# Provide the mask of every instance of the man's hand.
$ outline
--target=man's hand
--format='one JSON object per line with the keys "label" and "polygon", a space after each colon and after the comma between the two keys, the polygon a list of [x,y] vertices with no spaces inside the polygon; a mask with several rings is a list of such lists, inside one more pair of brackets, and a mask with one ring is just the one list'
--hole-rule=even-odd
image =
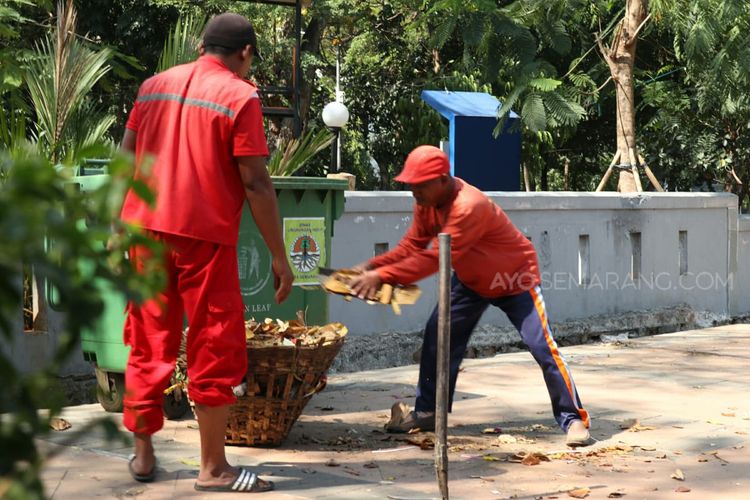
{"label": "man's hand", "polygon": [[364,261],[364,262],[358,264],[350,268],[353,271],[362,273],[369,270],[373,269],[371,265],[370,265],[368,261]]}
{"label": "man's hand", "polygon": [[378,273],[373,270],[362,272],[360,276],[354,277],[349,285],[353,292],[361,299],[375,300],[375,295],[381,287],[382,281]]}
{"label": "man's hand", "polygon": [[272,259],[272,271],[274,275],[275,300],[279,304],[285,301],[291,291],[294,278],[293,273],[285,256],[281,259]]}

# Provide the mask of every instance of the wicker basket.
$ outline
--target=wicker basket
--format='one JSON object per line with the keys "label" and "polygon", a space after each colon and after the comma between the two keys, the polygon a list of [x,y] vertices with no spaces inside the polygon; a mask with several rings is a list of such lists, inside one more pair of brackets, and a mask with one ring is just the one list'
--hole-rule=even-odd
{"label": "wicker basket", "polygon": [[239,397],[237,403],[231,407],[225,440],[226,444],[253,446],[278,446],[283,442],[311,397],[325,387],[326,373],[345,341],[343,337],[317,345],[297,346],[284,346],[248,347],[247,395]]}

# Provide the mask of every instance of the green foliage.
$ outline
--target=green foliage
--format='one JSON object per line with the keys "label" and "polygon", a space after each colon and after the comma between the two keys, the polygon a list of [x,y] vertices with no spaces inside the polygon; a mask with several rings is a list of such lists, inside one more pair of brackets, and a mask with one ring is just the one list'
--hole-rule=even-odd
{"label": "green foliage", "polygon": [[275,176],[292,176],[306,165],[307,162],[316,155],[329,147],[335,138],[334,134],[325,129],[320,129],[316,131],[310,130],[306,131],[298,138],[289,140],[288,142],[280,144],[274,152],[270,156],[267,167],[270,175]]}
{"label": "green foliage", "polygon": [[176,24],[170,31],[165,41],[157,66],[157,73],[178,65],[193,61],[197,58],[198,54],[197,49],[201,40],[201,36],[206,24],[207,20],[206,16],[201,14],[182,14]]}
{"label": "green foliage", "polygon": [[[63,404],[55,380],[61,368],[76,350],[82,329],[92,326],[102,310],[101,281],[108,283],[134,300],[142,300],[163,284],[157,260],[150,263],[150,272],[138,276],[124,263],[122,249],[132,244],[146,244],[158,251],[156,245],[139,234],[123,234],[118,251],[109,252],[104,245],[110,234],[110,223],[126,189],[132,187],[130,159],[116,158],[110,165],[111,181],[94,192],[83,195],[72,180],[70,167],[56,168],[48,161],[36,155],[33,147],[18,147],[14,152],[0,151],[0,229],[4,237],[0,240],[0,376],[4,384],[0,395],[0,494],[1,498],[24,499],[46,498],[39,476],[45,457],[38,450],[35,439],[50,432],[50,420],[59,415]],[[11,346],[22,332],[20,314],[23,298],[22,284],[24,267],[32,268],[40,282],[59,291],[59,308],[66,318],[52,358],[48,366],[39,366],[30,374],[24,374],[14,363]],[[117,435],[116,424],[108,421],[91,424],[104,427],[110,437]],[[88,156],[102,155],[102,148],[90,148],[83,152]],[[91,431],[91,426],[77,431],[70,439]]]}
{"label": "green foliage", "polygon": [[41,153],[55,162],[59,161],[66,155],[76,155],[75,148],[103,141],[104,135],[113,122],[111,117],[99,113],[87,99],[90,92],[96,84],[111,68],[107,63],[111,56],[109,49],[92,50],[76,36],[76,13],[71,0],[66,3],[58,2],[57,24],[53,32],[35,45],[35,58],[29,63],[25,78],[35,113],[35,126],[34,135]]}

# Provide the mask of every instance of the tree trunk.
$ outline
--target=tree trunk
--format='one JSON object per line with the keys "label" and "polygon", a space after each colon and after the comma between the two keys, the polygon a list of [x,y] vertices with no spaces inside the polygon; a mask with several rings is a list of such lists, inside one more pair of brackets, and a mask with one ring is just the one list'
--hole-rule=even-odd
{"label": "tree trunk", "polygon": [[529,171],[527,164],[524,162],[522,166],[523,172],[523,178],[525,190],[527,192],[532,192],[530,180]]}
{"label": "tree trunk", "polygon": [[[637,37],[640,30],[647,19],[648,5],[648,0],[626,0],[626,11],[623,19],[619,25],[613,41],[609,49],[604,48],[600,40],[600,48],[608,64],[616,90],[617,120],[617,148],[620,153],[620,163],[626,164],[630,162],[630,148],[635,153],[637,159],[635,113],[635,102],[633,72],[636,54]],[[618,186],[618,192],[633,192],[637,190],[633,172],[626,170],[620,170]]]}

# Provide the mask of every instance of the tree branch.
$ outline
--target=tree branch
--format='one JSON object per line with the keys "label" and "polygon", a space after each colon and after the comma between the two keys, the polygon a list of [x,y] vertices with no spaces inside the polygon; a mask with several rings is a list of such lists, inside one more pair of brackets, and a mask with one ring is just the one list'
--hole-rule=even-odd
{"label": "tree branch", "polygon": [[650,19],[651,17],[651,13],[649,13],[640,24],[635,31],[631,37],[626,43],[626,47],[630,46],[636,41],[639,34],[641,30]]}

